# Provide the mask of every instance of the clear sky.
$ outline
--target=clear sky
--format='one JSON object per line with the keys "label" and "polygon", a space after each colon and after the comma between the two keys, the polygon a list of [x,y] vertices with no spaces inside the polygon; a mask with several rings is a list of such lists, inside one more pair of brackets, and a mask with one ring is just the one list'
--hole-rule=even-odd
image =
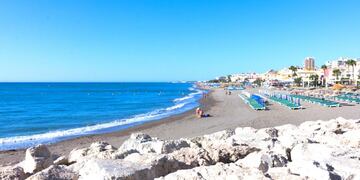
{"label": "clear sky", "polygon": [[318,67],[326,61],[340,57],[360,57],[360,1],[342,0],[219,0],[118,0],[114,1],[70,0],[1,0],[0,5],[0,81],[161,81],[184,80],[202,80],[237,72],[263,72],[271,68],[276,69],[292,65],[302,65],[304,57],[315,56]]}

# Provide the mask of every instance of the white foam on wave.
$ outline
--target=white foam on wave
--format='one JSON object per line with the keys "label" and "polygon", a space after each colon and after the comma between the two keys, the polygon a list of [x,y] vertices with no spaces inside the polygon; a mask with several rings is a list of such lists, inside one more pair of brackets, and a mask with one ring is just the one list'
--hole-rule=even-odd
{"label": "white foam on wave", "polygon": [[181,108],[185,106],[187,104],[185,103],[180,103],[182,104],[178,104],[168,108],[165,109],[168,111],[169,111]]}
{"label": "white foam on wave", "polygon": [[182,101],[193,98],[193,97],[189,95],[187,96],[175,99],[174,102],[178,102]]}
{"label": "white foam on wave", "polygon": [[29,147],[35,145],[35,144],[55,142],[73,137],[81,136],[84,135],[95,134],[97,131],[111,128],[120,127],[124,125],[129,125],[134,123],[138,123],[150,121],[159,119],[184,112],[198,106],[197,100],[201,97],[200,94],[202,94],[204,91],[196,89],[196,92],[191,93],[185,97],[179,98],[174,100],[175,105],[167,108],[158,109],[148,113],[137,115],[131,118],[118,120],[106,123],[83,127],[66,130],[53,131],[41,134],[30,135],[26,136],[21,136],[0,138],[0,150],[5,150],[21,148]]}
{"label": "white foam on wave", "polygon": [[180,98],[174,99],[174,102],[179,102],[184,101],[190,99],[192,99],[196,96],[204,93],[205,91],[198,89],[196,89],[196,86],[192,86],[194,87],[190,87],[189,90],[192,91],[197,91],[192,93],[191,93],[188,95]]}

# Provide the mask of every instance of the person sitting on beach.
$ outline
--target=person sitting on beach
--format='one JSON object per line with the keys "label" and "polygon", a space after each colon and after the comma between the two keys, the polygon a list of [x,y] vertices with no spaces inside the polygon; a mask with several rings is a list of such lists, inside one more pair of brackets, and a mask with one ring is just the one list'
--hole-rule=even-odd
{"label": "person sitting on beach", "polygon": [[209,117],[210,117],[210,114],[205,114],[203,110],[201,108],[197,108],[196,111],[196,115],[198,118]]}
{"label": "person sitting on beach", "polygon": [[195,113],[196,111],[196,116],[199,116],[199,114],[201,110],[200,108],[196,108],[196,109]]}
{"label": "person sitting on beach", "polygon": [[201,108],[197,108],[196,111],[196,116],[199,118],[201,118],[203,114],[203,110]]}
{"label": "person sitting on beach", "polygon": [[202,118],[204,113],[202,109],[200,109],[198,113],[198,118]]}

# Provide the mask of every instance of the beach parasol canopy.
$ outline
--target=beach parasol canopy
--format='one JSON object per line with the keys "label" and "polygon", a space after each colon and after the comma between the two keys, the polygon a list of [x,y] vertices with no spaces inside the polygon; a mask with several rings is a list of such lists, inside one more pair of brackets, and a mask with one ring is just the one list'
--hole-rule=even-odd
{"label": "beach parasol canopy", "polygon": [[344,86],[340,84],[336,84],[332,87],[334,91],[335,90],[340,90],[344,88]]}

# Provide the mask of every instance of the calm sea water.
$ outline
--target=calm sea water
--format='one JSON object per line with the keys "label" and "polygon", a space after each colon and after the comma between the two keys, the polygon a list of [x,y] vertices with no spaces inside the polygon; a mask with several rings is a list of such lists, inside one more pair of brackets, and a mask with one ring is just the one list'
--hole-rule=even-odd
{"label": "calm sea water", "polygon": [[201,97],[203,92],[195,88],[194,84],[186,83],[0,83],[0,150],[28,147],[40,143],[51,143],[70,138],[84,135],[108,132],[123,129],[146,122],[160,119],[166,117],[184,112],[198,106],[198,101]]}

